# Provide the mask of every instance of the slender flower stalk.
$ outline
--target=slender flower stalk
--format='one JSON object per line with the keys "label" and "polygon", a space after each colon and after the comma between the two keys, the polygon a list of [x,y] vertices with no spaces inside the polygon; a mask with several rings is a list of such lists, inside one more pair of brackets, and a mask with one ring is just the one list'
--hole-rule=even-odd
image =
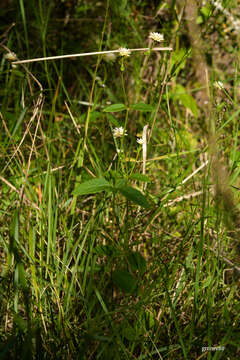
{"label": "slender flower stalk", "polygon": [[142,139],[143,141],[142,140],[143,154],[143,174],[147,173],[146,172],[146,167],[147,151],[147,133],[148,125],[145,125],[143,129]]}
{"label": "slender flower stalk", "polygon": [[[103,51],[84,53],[73,54],[54,56],[46,57],[30,59],[15,61],[13,62],[14,64],[27,63],[43,61],[54,60],[62,59],[67,58],[72,58],[89,56],[110,54],[110,53],[114,54],[115,53],[120,53],[120,49],[117,50]],[[149,48],[144,48],[126,49],[132,53],[133,52],[143,52],[151,50],[152,51],[170,51],[174,50],[170,47],[156,47],[151,49]]]}
{"label": "slender flower stalk", "polygon": [[[137,139],[137,142],[140,146],[141,144],[142,149],[143,167],[142,172],[144,176],[146,174],[146,170],[147,152],[147,133],[148,125],[145,125],[143,128],[143,130],[142,137]],[[144,184],[143,182],[142,186],[142,190],[145,190],[146,188],[146,183]]]}

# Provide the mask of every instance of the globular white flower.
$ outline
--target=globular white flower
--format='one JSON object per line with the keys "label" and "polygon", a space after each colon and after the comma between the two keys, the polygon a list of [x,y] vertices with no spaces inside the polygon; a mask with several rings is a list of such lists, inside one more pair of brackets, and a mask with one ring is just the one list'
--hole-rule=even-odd
{"label": "globular white flower", "polygon": [[231,23],[234,30],[234,31],[238,32],[240,28],[240,24],[239,20],[234,17],[226,8],[224,8],[220,1],[216,1],[212,0],[212,3],[217,10],[222,12],[227,18],[229,23]]}
{"label": "globular white flower", "polygon": [[218,1],[213,1],[213,5],[214,5],[216,9],[222,11],[223,9],[223,8],[220,2]]}
{"label": "globular white flower", "polygon": [[164,38],[163,34],[161,34],[157,32],[151,32],[149,36],[149,38],[157,42],[160,42],[164,40]]}
{"label": "globular white flower", "polygon": [[125,129],[125,133],[123,127],[117,127],[113,129],[113,135],[114,137],[118,137],[127,136],[127,133]]}
{"label": "globular white flower", "polygon": [[222,82],[220,81],[215,81],[213,85],[217,88],[221,90],[222,88],[223,90],[224,86]]}
{"label": "globular white flower", "polygon": [[110,62],[114,62],[116,59],[116,54],[114,53],[108,53],[104,55],[104,57],[105,61]]}
{"label": "globular white flower", "polygon": [[15,53],[14,52],[10,52],[6,54],[5,55],[5,59],[10,60],[8,61],[13,61],[17,60],[17,57]]}
{"label": "globular white flower", "polygon": [[236,31],[239,31],[240,27],[240,21],[236,20],[234,20],[232,24]]}
{"label": "globular white flower", "polygon": [[129,49],[125,48],[121,47],[123,48],[119,48],[119,52],[120,56],[127,57],[129,57],[131,53],[131,51]]}
{"label": "globular white flower", "polygon": [[138,144],[143,145],[144,143],[144,142],[143,138],[138,138],[137,141]]}

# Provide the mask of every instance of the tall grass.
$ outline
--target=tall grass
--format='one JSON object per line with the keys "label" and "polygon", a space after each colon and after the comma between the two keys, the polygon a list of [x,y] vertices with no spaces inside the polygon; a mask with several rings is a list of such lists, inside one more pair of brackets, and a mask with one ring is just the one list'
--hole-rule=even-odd
{"label": "tall grass", "polygon": [[[235,68],[221,70],[208,63],[209,80],[204,91],[208,92],[219,167],[214,177],[213,155],[209,148],[209,131],[203,110],[196,99],[200,89],[195,77],[181,2],[145,2],[107,1],[74,3],[57,1],[32,3],[22,0],[12,4],[17,16],[4,6],[4,15],[11,15],[16,24],[13,28],[4,24],[0,29],[4,34],[1,46],[3,56],[0,65],[1,123],[0,144],[1,148],[0,265],[1,294],[0,321],[0,358],[31,359],[234,359],[239,357],[239,261],[237,231],[234,227],[238,207],[228,207],[215,184],[221,181],[221,170],[225,164],[230,173],[220,189],[231,187],[235,204],[238,197],[239,154],[238,135],[239,64],[237,52],[239,47],[234,34],[225,39],[222,32],[223,20],[219,12],[217,26],[212,5],[202,7],[198,18],[203,35],[211,40],[210,25],[215,26],[230,59],[233,53],[227,47],[234,44],[236,55]],[[162,46],[173,47],[174,52],[134,52],[128,57],[117,56],[111,60],[103,56],[65,59],[23,64],[13,68],[5,55],[10,51],[15,52],[19,59],[118,49],[122,47],[135,48],[156,46],[148,37],[151,31],[163,32],[165,40]],[[224,85],[215,87],[220,79]],[[156,23],[157,13],[162,24]],[[168,23],[163,21],[168,15]]]}

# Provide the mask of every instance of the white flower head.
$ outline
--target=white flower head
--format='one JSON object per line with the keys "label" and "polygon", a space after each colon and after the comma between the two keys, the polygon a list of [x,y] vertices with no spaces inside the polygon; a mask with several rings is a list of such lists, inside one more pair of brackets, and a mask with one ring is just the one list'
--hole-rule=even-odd
{"label": "white flower head", "polygon": [[104,58],[106,62],[114,62],[116,59],[116,54],[112,53],[108,53],[104,55]]}
{"label": "white flower head", "polygon": [[216,81],[213,83],[214,87],[215,87],[221,90],[225,87],[224,86],[222,82],[220,81]]}
{"label": "white flower head", "polygon": [[222,4],[218,1],[213,1],[213,5],[214,5],[216,9],[222,11],[223,9],[223,8]]}
{"label": "white flower head", "polygon": [[17,57],[15,53],[13,52],[7,52],[9,53],[5,54],[5,59],[10,60],[8,61],[13,61],[17,60]]}
{"label": "white flower head", "polygon": [[118,137],[127,136],[127,133],[125,129],[125,133],[123,127],[117,127],[113,129],[113,135],[114,137]]}
{"label": "white flower head", "polygon": [[144,142],[143,138],[138,138],[137,141],[138,144],[143,145],[144,143]]}
{"label": "white flower head", "polygon": [[119,52],[120,56],[125,57],[129,57],[131,53],[131,51],[129,49],[121,47],[120,49],[119,47]]}
{"label": "white flower head", "polygon": [[149,36],[149,38],[157,42],[160,42],[164,40],[164,38],[163,34],[161,34],[157,32],[151,32]]}
{"label": "white flower head", "polygon": [[232,22],[233,28],[237,31],[239,31],[240,29],[240,21],[239,20],[235,20]]}

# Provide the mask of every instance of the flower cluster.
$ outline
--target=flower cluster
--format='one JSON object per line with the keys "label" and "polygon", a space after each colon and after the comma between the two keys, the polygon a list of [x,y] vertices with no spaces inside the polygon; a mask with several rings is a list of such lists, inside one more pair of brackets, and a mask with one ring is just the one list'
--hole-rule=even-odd
{"label": "flower cluster", "polygon": [[13,61],[17,60],[17,57],[15,53],[13,52],[7,52],[9,53],[5,54],[5,59],[9,61]]}
{"label": "flower cluster", "polygon": [[124,131],[123,127],[117,127],[113,129],[113,135],[115,138],[120,137],[127,136],[127,132],[126,130]]}
{"label": "flower cluster", "polygon": [[119,48],[119,52],[120,56],[125,57],[129,57],[131,53],[131,51],[129,49],[125,48],[121,47],[123,48]]}
{"label": "flower cluster", "polygon": [[215,87],[221,90],[224,89],[224,84],[220,81],[216,81],[213,83],[214,87]]}
{"label": "flower cluster", "polygon": [[235,31],[239,31],[240,29],[240,22],[237,18],[236,20],[233,15],[225,8],[223,6],[220,1],[216,1],[212,0],[212,3],[217,10],[222,12],[226,17],[232,25]]}
{"label": "flower cluster", "polygon": [[[149,34],[149,38],[157,42],[160,42],[164,40],[164,38],[163,34],[161,34],[157,32],[152,32]],[[121,55],[119,56],[125,57],[129,57],[131,54],[131,50],[127,48],[123,47],[122,47],[118,49],[119,54]]]}
{"label": "flower cluster", "polygon": [[137,143],[141,145],[145,144],[144,143],[144,142],[143,138],[137,138]]}
{"label": "flower cluster", "polygon": [[149,36],[149,38],[157,42],[160,42],[164,40],[164,38],[163,34],[161,34],[157,32],[151,32]]}
{"label": "flower cluster", "polygon": [[104,55],[104,58],[106,62],[114,62],[116,59],[116,54],[112,53],[108,53]]}

